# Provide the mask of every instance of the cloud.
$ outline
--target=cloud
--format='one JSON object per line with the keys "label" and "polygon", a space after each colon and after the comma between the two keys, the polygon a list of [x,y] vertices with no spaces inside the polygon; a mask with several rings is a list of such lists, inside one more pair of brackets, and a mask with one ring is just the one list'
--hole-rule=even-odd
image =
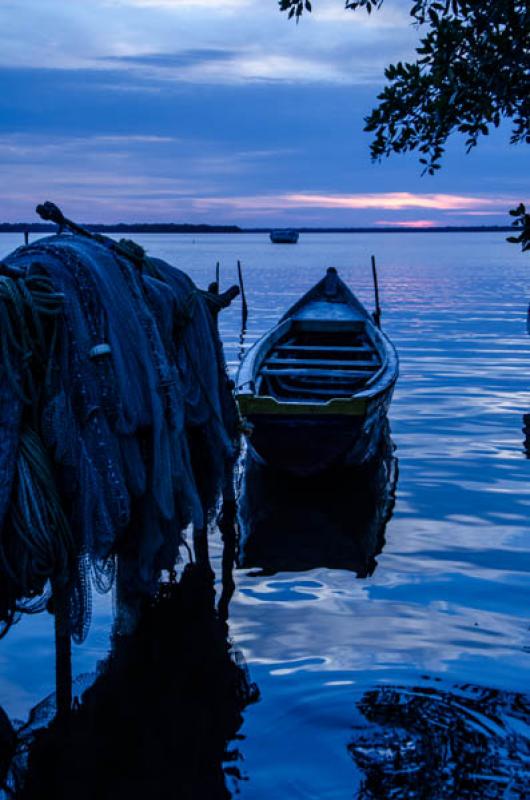
{"label": "cloud", "polygon": [[106,5],[110,6],[133,7],[139,8],[162,9],[173,11],[178,11],[182,9],[202,9],[207,8],[214,11],[237,8],[252,5],[253,0],[106,0]]}
{"label": "cloud", "polygon": [[344,4],[335,0],[321,0],[314,3],[313,16],[318,22],[335,23],[343,25],[351,25],[376,32],[388,29],[395,33],[397,29],[406,29],[411,27],[411,19],[408,5],[399,7],[391,4],[385,4],[375,13],[367,13],[361,9],[359,13],[345,8]]}
{"label": "cloud", "polygon": [[[276,2],[259,0],[95,0],[89,3],[65,4],[63,0],[21,0],[19,12],[0,7],[0,65],[101,70],[108,66],[179,83],[235,84],[261,81],[332,84],[382,84],[384,66],[390,60],[409,56],[417,36],[399,8],[384,9],[370,16],[340,9],[340,0],[320,0],[315,15],[308,15],[297,27],[280,12]],[[32,19],[30,36],[26,23],[28,16]]]}
{"label": "cloud", "polygon": [[487,206],[493,206],[500,207],[506,200],[501,202],[499,198],[445,194],[415,194],[407,192],[396,192],[392,193],[348,195],[328,195],[295,194],[287,196],[290,202],[322,208],[336,208],[365,209],[370,208],[392,210],[412,209],[459,210]]}
{"label": "cloud", "polygon": [[233,60],[237,55],[237,51],[233,50],[217,48],[204,49],[198,48],[166,53],[150,53],[126,55],[115,55],[107,56],[101,59],[107,63],[122,65],[127,67],[136,66],[145,66],[163,69],[171,69],[191,66],[208,62],[219,62]]}
{"label": "cloud", "polygon": [[134,144],[138,143],[145,144],[163,144],[177,141],[176,137],[142,134],[133,134],[129,135],[102,135],[90,137],[89,141],[96,143],[109,144],[121,144],[125,143],[130,144]]}
{"label": "cloud", "polygon": [[[67,212],[79,219],[92,222],[130,220],[175,221],[204,216],[204,212],[194,207],[194,198],[214,195],[235,181],[251,180],[255,170],[267,170],[267,165],[282,156],[289,157],[291,150],[223,148],[220,144],[198,139],[136,133],[127,135],[109,134],[84,136],[15,133],[0,135],[0,166],[6,190],[0,200],[0,221],[32,220],[35,204],[49,198],[63,206]],[[218,216],[218,211],[212,211],[212,216]]]}
{"label": "cloud", "polygon": [[63,163],[70,158],[89,160],[93,157],[100,158],[106,155],[110,155],[115,158],[120,155],[120,151],[124,154],[132,153],[135,149],[147,146],[151,148],[163,145],[174,144],[179,141],[176,137],[141,134],[69,136],[46,136],[31,134],[17,133],[15,134],[0,134],[0,163],[12,163],[19,160],[25,163],[29,161],[36,163],[48,163],[50,158],[59,157],[63,158]]}
{"label": "cloud", "polygon": [[449,211],[473,209],[484,207],[494,207],[499,210],[505,209],[507,204],[515,201],[502,197],[471,196],[447,194],[416,194],[408,192],[391,192],[389,193],[362,193],[349,195],[337,194],[290,193],[275,195],[261,195],[242,197],[215,197],[201,198],[196,201],[198,207],[207,208],[224,206],[228,207],[266,211],[280,209],[304,208],[366,210],[370,209],[400,211],[406,209],[429,209],[439,211]]}
{"label": "cloud", "polygon": [[416,229],[426,229],[438,227],[438,223],[432,220],[423,220],[403,220],[399,221],[391,220],[377,220],[374,225],[383,226],[388,226],[405,228]]}
{"label": "cloud", "polygon": [[[151,53],[132,55],[107,56],[100,61],[117,68],[134,69],[145,77],[164,82],[233,85],[255,82],[277,82],[333,84],[350,83],[350,79],[330,59],[314,56],[292,55],[285,53],[266,51],[259,47],[253,46],[238,49],[199,49],[168,53]],[[373,71],[369,67],[356,73],[355,82],[373,82]]]}
{"label": "cloud", "polygon": [[[470,211],[461,211],[459,214],[467,216],[496,216],[498,213],[498,211],[473,210],[472,210]],[[511,200],[505,202],[516,202]]]}

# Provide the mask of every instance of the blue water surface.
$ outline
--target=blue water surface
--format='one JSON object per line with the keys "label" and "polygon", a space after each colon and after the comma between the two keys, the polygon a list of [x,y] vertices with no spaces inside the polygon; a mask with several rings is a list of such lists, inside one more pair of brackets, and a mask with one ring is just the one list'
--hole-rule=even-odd
{"label": "blue water surface", "polygon": [[[230,608],[230,633],[260,691],[260,700],[245,712],[238,791],[243,800],[378,797],[516,797],[521,777],[529,774],[530,717],[522,711],[530,685],[530,636],[528,612],[530,581],[530,462],[525,447],[525,415],[530,413],[530,340],[526,331],[530,262],[499,233],[467,234],[413,233],[369,235],[305,234],[296,246],[272,245],[265,234],[184,236],[140,235],[134,237],[152,253],[186,270],[201,287],[213,280],[216,260],[220,262],[222,289],[237,281],[236,262],[241,259],[250,314],[244,346],[249,346],[332,264],[370,309],[373,305],[369,255],[375,254],[378,265],[384,328],[397,346],[402,367],[389,418],[399,466],[395,506],[371,575],[360,579],[354,571],[322,565],[308,571],[277,571],[272,575],[252,568],[236,570],[236,589]],[[24,619],[0,644],[0,703],[12,717],[25,718],[32,706],[53,690],[53,639],[49,616]],[[446,769],[446,787],[415,795],[411,784],[395,784],[398,760],[413,775],[415,760],[425,767],[428,737],[457,735],[458,724],[485,737],[498,758],[469,767],[464,790]],[[92,672],[107,652],[112,614],[111,597],[96,597],[89,640],[74,649],[74,672]],[[222,315],[220,326],[230,370],[236,369],[240,353],[240,307],[237,302]],[[18,236],[4,235],[0,243],[5,254],[20,243]],[[216,533],[212,540],[213,561],[219,569],[221,543]],[[319,517],[323,537],[327,536],[325,516]],[[392,738],[385,733],[392,718]]]}

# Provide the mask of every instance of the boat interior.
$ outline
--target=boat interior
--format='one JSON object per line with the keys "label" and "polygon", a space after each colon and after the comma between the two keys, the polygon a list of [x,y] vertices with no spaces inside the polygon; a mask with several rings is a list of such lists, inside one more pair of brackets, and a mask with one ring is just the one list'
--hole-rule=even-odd
{"label": "boat interior", "polygon": [[301,399],[326,402],[335,397],[350,397],[373,380],[382,367],[381,357],[374,343],[367,334],[365,322],[349,320],[345,325],[337,321],[321,322],[315,326],[294,322],[285,335],[281,337],[268,352],[260,365],[256,387],[258,395],[272,396],[285,401]]}

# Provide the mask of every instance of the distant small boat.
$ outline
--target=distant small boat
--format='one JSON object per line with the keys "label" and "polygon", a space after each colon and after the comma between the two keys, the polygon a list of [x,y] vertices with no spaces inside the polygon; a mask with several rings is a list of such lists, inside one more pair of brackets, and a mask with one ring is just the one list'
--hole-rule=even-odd
{"label": "distant small boat", "polygon": [[276,229],[270,231],[270,238],[271,242],[276,243],[288,243],[290,244],[297,243],[299,238],[299,232],[294,229]]}
{"label": "distant small boat", "polygon": [[398,358],[394,345],[376,325],[372,317],[340,278],[334,268],[330,268],[323,279],[287,311],[283,318],[245,354],[237,376],[236,395],[241,413],[248,425],[250,448],[258,462],[299,475],[312,475],[338,465],[353,466],[364,464],[373,458],[379,446],[398,373]]}

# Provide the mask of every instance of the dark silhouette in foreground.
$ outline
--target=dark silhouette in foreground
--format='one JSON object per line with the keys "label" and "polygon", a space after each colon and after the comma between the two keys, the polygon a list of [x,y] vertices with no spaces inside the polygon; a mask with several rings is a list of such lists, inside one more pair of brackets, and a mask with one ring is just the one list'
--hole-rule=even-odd
{"label": "dark silhouette in foreground", "polygon": [[189,563],[180,577],[162,584],[156,599],[146,602],[133,633],[114,633],[111,652],[98,671],[98,676],[66,719],[56,718],[46,727],[34,728],[26,740],[27,759],[19,759],[15,796],[23,800],[54,799],[128,800],[169,797],[188,800],[232,797],[224,781],[227,773],[236,781],[239,777],[237,748],[227,749],[229,741],[236,739],[245,706],[258,698],[257,687],[251,683],[241,657],[231,649],[225,618],[233,584],[231,570],[233,563],[233,530],[225,519],[224,534],[227,552],[223,565],[223,589],[219,612],[216,608],[213,572],[206,564]]}

